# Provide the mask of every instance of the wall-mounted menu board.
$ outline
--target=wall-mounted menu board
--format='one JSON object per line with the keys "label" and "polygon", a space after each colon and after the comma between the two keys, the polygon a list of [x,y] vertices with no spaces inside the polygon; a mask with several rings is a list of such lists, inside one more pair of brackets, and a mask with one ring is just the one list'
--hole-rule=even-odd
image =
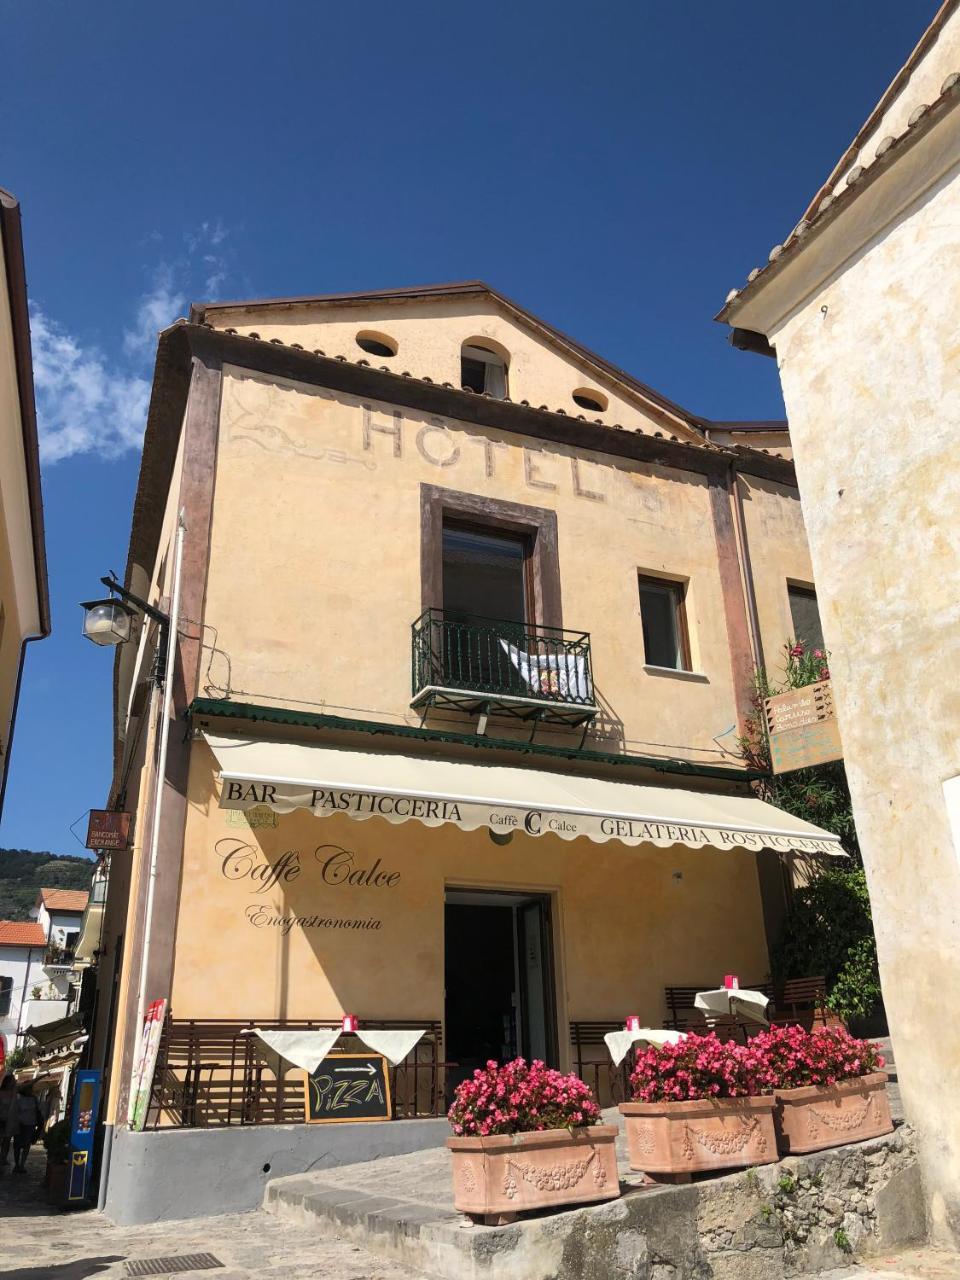
{"label": "wall-mounted menu board", "polygon": [[833,705],[831,684],[826,680],[765,699],[765,711],[770,748],[772,773],[781,774],[827,762],[842,759],[842,747]]}
{"label": "wall-mounted menu board", "polygon": [[389,1077],[385,1058],[381,1055],[371,1054],[330,1054],[305,1078],[305,1118],[308,1122],[335,1123],[382,1120],[388,1120],[392,1117]]}

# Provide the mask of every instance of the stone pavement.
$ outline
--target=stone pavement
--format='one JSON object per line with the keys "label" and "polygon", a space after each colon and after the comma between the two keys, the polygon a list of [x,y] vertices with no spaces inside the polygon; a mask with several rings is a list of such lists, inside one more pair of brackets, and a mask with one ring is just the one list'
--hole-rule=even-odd
{"label": "stone pavement", "polygon": [[115,1227],[96,1211],[54,1211],[45,1204],[42,1182],[46,1156],[39,1146],[32,1151],[26,1176],[15,1176],[8,1170],[0,1173],[0,1279],[5,1280],[86,1280],[97,1275],[112,1280],[126,1278],[125,1260],[210,1252],[224,1264],[223,1270],[167,1272],[163,1280],[254,1280],[398,1280],[421,1280],[410,1270],[375,1256],[355,1244],[335,1239],[319,1240],[315,1232],[294,1227],[260,1212],[123,1228]]}

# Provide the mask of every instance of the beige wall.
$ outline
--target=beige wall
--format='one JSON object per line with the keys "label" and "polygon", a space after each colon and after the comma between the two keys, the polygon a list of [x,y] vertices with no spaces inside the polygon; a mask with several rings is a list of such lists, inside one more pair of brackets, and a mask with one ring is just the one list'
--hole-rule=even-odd
{"label": "beige wall", "polygon": [[17,376],[11,317],[7,303],[8,286],[3,253],[0,251],[0,753],[6,753],[10,736],[22,641],[40,634],[40,604],[38,599]]}
{"label": "beige wall", "polygon": [[[405,410],[398,421],[389,406],[372,404],[365,438],[363,407],[351,397],[229,370],[225,378],[205,622],[218,633],[207,682],[214,693],[229,690],[234,698],[327,709],[410,723],[410,625],[421,612],[419,485],[425,483],[547,508],[557,512],[564,626],[591,632],[595,686],[607,710],[600,729],[616,735],[619,720],[629,747],[722,763],[714,738],[737,720],[709,492],[702,476],[530,441],[525,449],[515,436]],[[637,569],[689,579],[687,608],[696,677],[649,671],[644,668],[637,582]]]}
{"label": "beige wall", "polygon": [[[960,171],[955,170],[852,260],[845,269],[774,333],[827,642],[857,826],[866,862],[886,1001],[907,1113],[920,1130],[935,1222],[960,1233],[960,987],[957,976],[957,921],[960,914],[960,851],[951,835],[942,783],[960,772],[960,695],[955,674],[960,666],[960,448],[956,431],[960,415]],[[823,423],[830,424],[829,447],[824,447]]]}
{"label": "beige wall", "polygon": [[774,482],[743,474],[738,479],[756,601],[762,651],[768,676],[774,684],[782,679],[785,643],[795,638],[788,594],[789,585],[814,586],[813,574],[797,490]]}
{"label": "beige wall", "polygon": [[[630,1011],[659,1026],[664,1018],[663,985],[702,982],[732,971],[756,981],[767,973],[767,957],[754,854],[740,849],[721,854],[678,847],[666,850],[518,835],[508,846],[497,847],[485,831],[465,832],[451,825],[430,829],[415,821],[395,826],[381,819],[317,818],[303,811],[281,816],[255,811],[277,825],[251,827],[242,813],[218,809],[215,759],[200,741],[193,748],[172,1007],[177,1018],[332,1018],[351,1011],[363,1018],[441,1018],[443,1014],[445,886],[531,890],[554,895],[559,1026],[572,1019],[621,1018]],[[379,856],[384,870],[400,873],[396,885],[380,888],[325,884],[316,850],[330,844],[354,853],[357,865],[368,869]],[[260,891],[245,869],[276,863],[291,851],[297,853],[301,872],[285,886]],[[283,916],[379,920],[380,928],[360,931],[295,926],[286,934],[268,921]]]}

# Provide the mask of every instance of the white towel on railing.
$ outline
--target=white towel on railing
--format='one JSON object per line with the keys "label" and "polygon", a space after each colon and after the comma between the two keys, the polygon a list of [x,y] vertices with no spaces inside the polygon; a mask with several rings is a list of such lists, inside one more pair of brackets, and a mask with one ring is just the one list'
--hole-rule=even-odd
{"label": "white towel on railing", "polygon": [[566,700],[591,701],[592,693],[584,657],[573,654],[545,654],[529,653],[501,638],[500,643],[525,683],[535,695],[560,696]]}
{"label": "white towel on railing", "polygon": [[340,1029],[314,1031],[310,1030],[295,1030],[291,1031],[271,1030],[254,1027],[240,1034],[255,1034],[260,1042],[258,1050],[268,1063],[278,1079],[282,1073],[281,1060],[312,1073],[327,1055],[341,1034]]}
{"label": "white towel on railing", "polygon": [[375,1052],[383,1055],[392,1065],[396,1065],[406,1057],[426,1034],[426,1030],[369,1030],[362,1028],[355,1033],[362,1043]]}

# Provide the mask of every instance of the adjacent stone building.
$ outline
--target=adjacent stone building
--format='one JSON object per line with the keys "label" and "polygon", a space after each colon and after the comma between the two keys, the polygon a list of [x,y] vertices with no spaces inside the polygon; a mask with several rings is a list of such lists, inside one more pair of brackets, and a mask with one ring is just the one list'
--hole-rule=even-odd
{"label": "adjacent stone building", "polygon": [[960,883],[960,555],[960,5],[951,0],[940,8],[928,30],[789,235],[739,290],[732,291],[719,318],[733,327],[734,345],[775,356],[780,370],[857,824],[870,889],[884,992],[907,1114],[918,1128],[934,1225],[960,1235],[960,983],[957,962]]}
{"label": "adjacent stone building", "polygon": [[14,196],[0,188],[0,815],[2,811],[26,644],[50,634],[50,619],[28,310],[19,203]]}

